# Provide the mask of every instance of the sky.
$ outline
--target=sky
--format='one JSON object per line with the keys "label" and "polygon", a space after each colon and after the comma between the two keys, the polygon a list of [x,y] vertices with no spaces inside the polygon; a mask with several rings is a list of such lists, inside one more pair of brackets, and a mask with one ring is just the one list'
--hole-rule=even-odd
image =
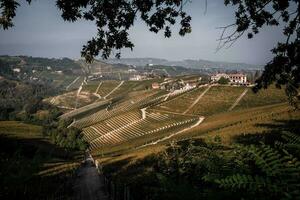
{"label": "sky", "polygon": [[[228,25],[234,22],[234,7],[225,7],[222,0],[207,0],[207,11],[205,14],[205,0],[191,0],[184,6],[184,10],[192,16],[192,33],[182,37],[178,35],[178,27],[173,27],[173,33],[171,38],[165,38],[162,31],[157,34],[149,32],[145,24],[141,21],[137,19],[134,26],[130,31],[130,37],[135,46],[132,52],[126,49],[121,51],[123,57],[147,57],[162,58],[177,61],[185,59],[202,59],[216,61],[239,62],[254,64],[264,64],[272,58],[271,50],[279,41],[283,40],[282,31],[279,27],[269,27],[265,28],[251,40],[247,39],[246,35],[238,40],[235,45],[228,49],[224,48],[217,52],[216,50],[221,32],[217,27]],[[94,23],[81,20],[73,23],[63,21],[61,17],[61,13],[55,5],[55,1],[43,0],[32,1],[31,5],[27,5],[25,1],[21,1],[21,5],[17,10],[17,15],[14,19],[14,26],[8,30],[0,30],[0,55],[23,55],[56,58],[66,57],[73,58],[80,58],[80,52],[83,45],[96,34],[96,27]]]}

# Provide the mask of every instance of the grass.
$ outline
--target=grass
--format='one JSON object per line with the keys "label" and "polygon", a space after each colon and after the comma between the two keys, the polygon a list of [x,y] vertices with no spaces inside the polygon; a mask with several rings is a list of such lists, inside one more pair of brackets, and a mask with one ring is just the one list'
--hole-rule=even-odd
{"label": "grass", "polygon": [[82,91],[91,92],[89,93],[94,93],[96,90],[101,81],[89,81],[88,84],[83,86]]}
{"label": "grass", "polygon": [[[209,116],[227,111],[246,88],[244,87],[213,86],[188,113],[189,114]],[[257,94],[254,94],[250,87],[246,94],[237,105],[233,110],[238,110],[250,108],[260,106],[269,105],[288,101],[287,100],[284,91],[271,86],[269,89],[259,91]],[[154,107],[154,109],[165,111],[175,112],[182,113],[189,107],[206,88],[204,87],[202,88],[198,88],[191,91],[172,100]]]}
{"label": "grass", "polygon": [[14,121],[0,121],[0,134],[2,135],[6,135],[10,137],[21,138],[41,138],[42,136],[42,127],[40,126],[28,124],[22,122]]}
{"label": "grass", "polygon": [[139,83],[135,81],[125,81],[116,91],[109,96],[111,98],[115,98],[113,97],[127,95],[129,92],[136,91],[136,87],[139,86]]}
{"label": "grass", "polygon": [[245,89],[244,87],[237,87],[219,86],[215,86],[210,88],[210,89],[200,100],[188,113],[190,114],[194,114],[207,116],[222,112],[226,112],[235,101],[242,93]]}
{"label": "grass", "polygon": [[[279,103],[281,104],[270,105],[259,107],[252,108],[224,113],[222,113],[207,117],[202,124],[184,133],[174,137],[175,140],[181,140],[186,138],[201,137],[210,137],[218,135],[223,137],[224,141],[229,142],[231,141],[232,136],[247,133],[251,128],[251,132],[260,132],[263,130],[262,127],[256,126],[257,124],[262,123],[273,123],[277,120],[287,120],[292,119],[296,117],[300,118],[299,112],[293,110],[293,108],[286,103]],[[227,130],[223,133],[221,132]]]}
{"label": "grass", "polygon": [[174,112],[182,113],[189,108],[190,105],[196,100],[198,96],[202,94],[202,93],[206,88],[207,87],[203,87],[201,88],[197,88],[185,94],[166,102],[167,103],[163,103],[154,107],[154,109],[158,109],[158,110]]}
{"label": "grass", "polygon": [[109,93],[116,87],[117,87],[120,82],[121,81],[109,80],[107,81],[103,81],[101,86],[100,87],[98,91],[98,94],[103,97],[107,95]]}
{"label": "grass", "polygon": [[75,174],[75,170],[79,167],[79,157],[73,157],[77,155],[66,152],[52,143],[48,138],[43,136],[42,131],[42,127],[21,122],[15,121],[0,121],[0,190],[0,195],[2,199],[67,199],[70,197],[72,190],[72,178]]}
{"label": "grass", "polygon": [[263,89],[261,90],[257,93],[255,94],[250,88],[249,90],[245,96],[244,96],[236,107],[236,110],[248,108],[259,106],[268,105],[277,103],[286,102],[287,100],[287,98],[285,94],[284,89],[278,89],[274,87],[276,86],[271,86],[267,89]]}
{"label": "grass", "polygon": [[53,73],[53,72],[43,70],[40,74],[37,75],[41,78],[44,78],[53,80],[54,86],[63,88],[64,89],[78,77],[79,76],[73,75],[69,75]]}

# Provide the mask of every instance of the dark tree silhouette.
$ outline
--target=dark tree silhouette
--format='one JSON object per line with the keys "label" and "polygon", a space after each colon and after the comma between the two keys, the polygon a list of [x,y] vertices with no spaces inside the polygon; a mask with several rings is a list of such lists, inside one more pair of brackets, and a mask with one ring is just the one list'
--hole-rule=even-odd
{"label": "dark tree silhouette", "polygon": [[[183,36],[187,33],[191,33],[190,17],[184,10],[184,5],[190,0],[103,0],[99,1],[93,0],[56,0],[56,5],[62,12],[62,19],[72,22],[80,19],[84,19],[90,21],[94,21],[98,29],[98,34],[84,45],[81,53],[85,58],[87,62],[92,62],[94,58],[100,54],[104,59],[108,58],[111,54],[115,54],[116,57],[120,57],[120,51],[123,47],[132,49],[135,45],[128,39],[128,31],[134,24],[135,19],[138,18],[145,22],[151,32],[157,33],[163,29],[165,37],[171,37],[171,26],[175,24],[179,19],[180,27],[179,34]],[[299,60],[299,46],[300,24],[299,15],[300,5],[299,0],[224,0],[225,6],[236,6],[235,16],[236,20],[233,24],[219,28],[223,29],[220,39],[219,48],[232,46],[243,34],[248,33],[248,38],[252,38],[263,26],[275,26],[284,25],[283,33],[286,37],[286,42],[280,43],[272,50],[274,57],[266,66],[262,76],[256,80],[256,87],[253,89],[256,91],[262,88],[267,88],[270,84],[275,83],[278,88],[286,84],[286,92],[291,102],[296,102],[299,98],[299,81],[300,77]],[[16,0],[0,0],[0,9],[3,13],[0,17],[0,26],[5,29],[13,26],[12,20],[16,15],[15,11],[19,4]],[[29,4],[32,0],[26,0]]]}
{"label": "dark tree silhouette", "polygon": [[297,103],[299,100],[300,69],[299,64],[300,43],[299,39],[300,33],[300,15],[299,17],[300,4],[299,0],[257,0],[253,1],[245,0],[225,0],[225,5],[231,5],[237,8],[235,13],[236,19],[235,23],[229,25],[221,28],[223,29],[220,39],[219,48],[232,46],[244,33],[248,32],[248,38],[251,39],[264,26],[276,26],[283,25],[283,33],[286,37],[286,41],[284,43],[280,42],[277,45],[272,51],[274,57],[270,62],[266,64],[264,72],[256,81],[256,85],[254,88],[255,93],[262,88],[266,88],[274,82],[279,89],[285,84],[285,90],[290,102],[297,107]]}

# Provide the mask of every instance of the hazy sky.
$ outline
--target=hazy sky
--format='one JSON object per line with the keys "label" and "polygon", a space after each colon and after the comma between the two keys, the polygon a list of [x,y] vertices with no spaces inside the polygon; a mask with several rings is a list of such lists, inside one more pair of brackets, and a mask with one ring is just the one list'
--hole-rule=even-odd
{"label": "hazy sky", "polygon": [[[185,6],[185,10],[192,16],[192,33],[182,37],[177,34],[178,29],[174,28],[173,37],[169,39],[164,38],[163,32],[156,34],[149,32],[146,26],[141,22],[137,20],[134,27],[130,31],[130,36],[135,45],[134,51],[122,50],[122,57],[150,57],[163,58],[171,60],[194,59],[204,59],[216,61],[241,62],[256,64],[265,64],[271,57],[270,51],[278,41],[282,39],[281,29],[268,27],[253,39],[249,40],[245,37],[241,38],[234,46],[228,49],[223,49],[216,53],[215,52],[218,42],[216,41],[220,35],[221,30],[217,29],[216,27],[227,25],[234,21],[234,8],[230,7],[225,7],[222,0],[208,0],[207,14],[204,14],[205,0],[193,0]],[[36,0],[29,6],[23,1],[17,11],[17,15],[14,20],[15,26],[8,30],[0,30],[0,54],[37,56],[46,57],[62,57],[79,58],[82,45],[96,33],[96,26],[91,22],[81,21],[73,23],[64,22],[60,16],[60,12],[55,5],[55,1],[43,0]]]}

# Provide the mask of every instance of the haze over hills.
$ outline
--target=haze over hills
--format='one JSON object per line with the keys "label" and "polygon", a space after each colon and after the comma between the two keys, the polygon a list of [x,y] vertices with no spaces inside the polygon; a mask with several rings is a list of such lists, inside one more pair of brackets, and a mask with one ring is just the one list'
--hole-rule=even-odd
{"label": "haze over hills", "polygon": [[263,69],[263,66],[259,65],[255,65],[243,63],[224,62],[216,61],[212,61],[200,59],[199,60],[187,59],[179,61],[171,61],[166,59],[154,58],[123,58],[119,59],[114,58],[110,59],[104,61],[111,64],[121,63],[122,64],[141,66],[144,66],[149,64],[158,65],[180,66],[188,68],[199,69],[210,69],[214,68],[215,69],[217,68],[231,70],[258,70]]}

